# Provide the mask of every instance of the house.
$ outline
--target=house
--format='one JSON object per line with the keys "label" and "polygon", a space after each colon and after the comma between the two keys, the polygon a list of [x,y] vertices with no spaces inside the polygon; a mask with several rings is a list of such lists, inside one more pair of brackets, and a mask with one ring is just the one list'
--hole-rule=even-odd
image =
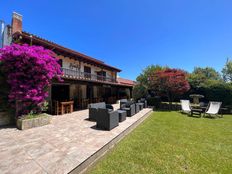
{"label": "house", "polygon": [[104,101],[107,103],[115,103],[118,99],[125,98],[132,98],[132,89],[134,85],[134,82],[126,79],[118,78],[118,73],[122,71],[120,69],[107,64],[104,62],[65,47],[30,33],[26,32],[22,30],[23,26],[22,20],[22,16],[14,11],[12,19],[12,24],[7,26],[8,27],[3,27],[5,31],[4,30],[3,38],[8,38],[3,41],[3,43],[17,43],[21,44],[26,43],[32,45],[37,45],[42,46],[55,52],[58,58],[64,74],[63,76],[64,82],[53,81],[52,85],[49,90],[49,96],[48,100],[51,107],[51,109],[54,105],[53,101],[67,101],[74,100],[74,108],[75,110],[87,108],[88,104],[91,103]]}

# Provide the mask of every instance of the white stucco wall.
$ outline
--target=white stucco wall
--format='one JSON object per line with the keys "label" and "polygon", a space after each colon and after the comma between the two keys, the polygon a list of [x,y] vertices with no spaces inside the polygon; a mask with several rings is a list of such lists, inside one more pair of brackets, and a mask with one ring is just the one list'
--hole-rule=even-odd
{"label": "white stucco wall", "polygon": [[[70,63],[77,65],[79,65],[79,62],[73,59],[68,58],[70,57],[65,57],[61,55],[57,56],[64,61],[63,62],[62,67],[66,69],[71,69],[70,67]],[[102,69],[96,66],[91,65],[81,62],[80,61],[81,68],[80,66],[80,71],[83,72],[84,72],[84,66],[87,66],[91,68],[91,73],[97,75],[97,72],[101,71]],[[106,77],[110,78],[114,76],[115,76],[116,78],[117,74],[118,73],[104,69],[102,70],[106,72]],[[77,70],[76,68],[72,68],[73,70]]]}

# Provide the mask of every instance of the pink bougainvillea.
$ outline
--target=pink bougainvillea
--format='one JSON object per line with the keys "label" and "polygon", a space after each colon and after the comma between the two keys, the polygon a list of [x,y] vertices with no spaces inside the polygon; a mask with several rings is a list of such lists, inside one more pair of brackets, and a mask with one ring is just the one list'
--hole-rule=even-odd
{"label": "pink bougainvillea", "polygon": [[21,105],[18,115],[26,114],[32,112],[37,113],[41,111],[41,107],[45,101],[45,98],[48,97],[48,88],[53,78],[58,78],[56,79],[61,80],[62,71],[57,59],[55,53],[40,46],[34,46],[13,44],[11,46],[7,46],[1,49],[0,50],[0,55],[1,69],[5,74],[8,82],[11,88],[8,96],[10,104],[15,107],[18,101]]}

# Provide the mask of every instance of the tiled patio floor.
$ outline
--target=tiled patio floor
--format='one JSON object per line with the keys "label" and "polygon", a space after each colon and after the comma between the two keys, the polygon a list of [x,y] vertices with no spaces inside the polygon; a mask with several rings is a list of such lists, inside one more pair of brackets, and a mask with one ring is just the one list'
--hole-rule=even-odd
{"label": "tiled patio floor", "polygon": [[[22,131],[18,130],[15,128],[4,128],[0,129],[0,174],[9,173],[25,174],[50,173],[48,174],[68,173],[83,162],[109,142],[129,127],[138,120],[152,110],[150,109],[144,109],[132,117],[127,117],[127,120],[123,122],[117,127],[110,131],[99,130],[95,129],[96,123],[86,120],[88,117],[88,110],[79,111],[61,116],[54,116],[52,119],[52,124],[45,126]],[[117,109],[118,105],[113,105]]]}

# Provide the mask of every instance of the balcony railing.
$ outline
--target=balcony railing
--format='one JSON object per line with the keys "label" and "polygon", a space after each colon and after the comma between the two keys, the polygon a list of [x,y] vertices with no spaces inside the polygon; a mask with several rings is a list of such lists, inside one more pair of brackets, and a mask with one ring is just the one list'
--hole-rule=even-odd
{"label": "balcony railing", "polygon": [[68,69],[64,68],[62,68],[63,74],[64,72],[64,77],[67,78],[76,79],[80,79],[81,81],[81,79],[85,80],[98,81],[107,82],[116,83],[116,80],[115,79],[111,77],[107,77],[94,74],[91,73],[81,72],[77,70]]}

